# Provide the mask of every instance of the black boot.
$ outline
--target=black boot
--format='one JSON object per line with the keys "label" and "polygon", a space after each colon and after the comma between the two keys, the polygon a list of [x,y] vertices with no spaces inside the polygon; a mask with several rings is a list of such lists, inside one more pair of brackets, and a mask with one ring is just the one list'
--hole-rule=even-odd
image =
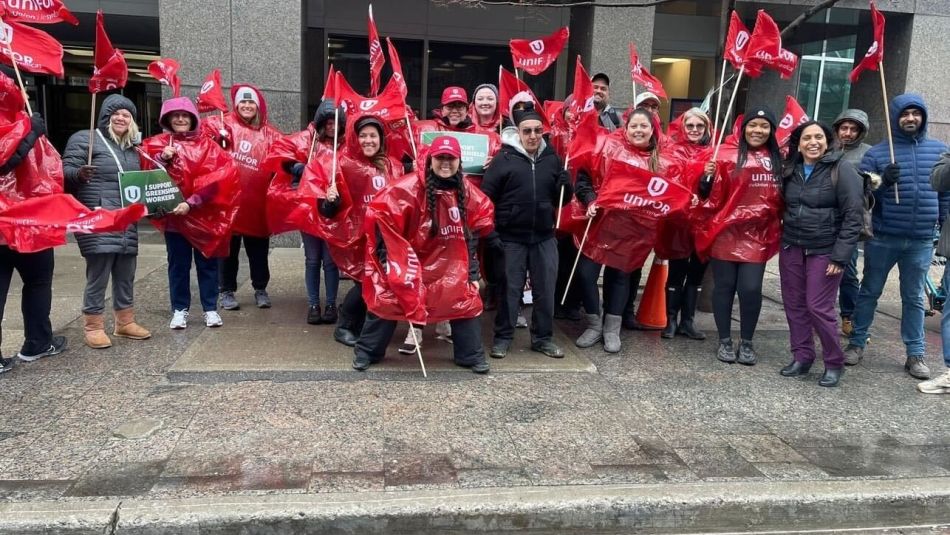
{"label": "black boot", "polygon": [[811,363],[802,363],[794,359],[791,363],[780,370],[780,375],[787,377],[792,377],[802,375],[807,375],[811,367]]}
{"label": "black boot", "polygon": [[353,321],[341,310],[339,314],[339,323],[334,332],[334,339],[338,342],[347,346],[352,347],[356,345],[359,331],[357,331]]}
{"label": "black boot", "polygon": [[823,375],[819,381],[818,384],[823,387],[837,387],[843,374],[844,370],[843,368],[831,369],[826,368]]}
{"label": "black boot", "polygon": [[684,335],[693,340],[705,340],[706,336],[702,331],[696,329],[693,323],[694,316],[701,290],[700,286],[686,286],[682,297],[681,316],[677,333]]}
{"label": "black boot", "polygon": [[682,292],[684,291],[680,288],[674,287],[666,287],[666,298],[667,324],[661,334],[661,338],[670,339],[674,338],[677,331],[677,319],[681,304]]}

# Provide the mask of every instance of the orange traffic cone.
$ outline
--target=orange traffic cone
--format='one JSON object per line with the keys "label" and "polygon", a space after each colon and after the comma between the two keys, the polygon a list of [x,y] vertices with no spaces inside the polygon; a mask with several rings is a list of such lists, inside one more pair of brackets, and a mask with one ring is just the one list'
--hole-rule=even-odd
{"label": "orange traffic cone", "polygon": [[666,325],[667,321],[665,287],[668,275],[668,264],[666,260],[655,259],[649,274],[648,280],[636,314],[636,320],[643,327],[649,329],[663,329]]}

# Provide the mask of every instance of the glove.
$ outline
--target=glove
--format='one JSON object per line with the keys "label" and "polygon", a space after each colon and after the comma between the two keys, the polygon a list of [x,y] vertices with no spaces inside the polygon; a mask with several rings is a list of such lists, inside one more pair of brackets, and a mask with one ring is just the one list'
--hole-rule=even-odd
{"label": "glove", "polygon": [[149,213],[149,217],[156,218],[160,218],[165,217],[168,213],[168,211],[164,208],[166,207],[158,206],[150,215]]}
{"label": "glove", "polygon": [[47,131],[46,125],[44,120],[41,114],[37,113],[33,113],[31,117],[31,128],[37,137],[41,136],[46,135]]}
{"label": "glove", "polygon": [[700,180],[698,187],[698,196],[703,200],[707,199],[711,193],[713,184],[713,175],[704,175]]}
{"label": "glove", "polygon": [[92,165],[84,165],[79,168],[79,177],[82,182],[87,183],[94,177],[97,167]]}
{"label": "glove", "polygon": [[489,247],[497,251],[501,251],[504,249],[504,245],[497,233],[493,233],[492,235],[487,238],[487,243]]}
{"label": "glove", "polygon": [[561,170],[556,178],[555,184],[558,190],[558,195],[560,195],[560,191],[563,187],[564,195],[564,201],[568,203],[574,192],[570,174],[567,170]]}
{"label": "glove", "polygon": [[291,168],[290,174],[292,175],[291,185],[294,189],[298,186],[305,168],[305,165],[302,163],[295,163]]}
{"label": "glove", "polygon": [[899,165],[900,164],[892,163],[885,167],[884,171],[882,174],[882,182],[887,188],[899,183],[901,169]]}

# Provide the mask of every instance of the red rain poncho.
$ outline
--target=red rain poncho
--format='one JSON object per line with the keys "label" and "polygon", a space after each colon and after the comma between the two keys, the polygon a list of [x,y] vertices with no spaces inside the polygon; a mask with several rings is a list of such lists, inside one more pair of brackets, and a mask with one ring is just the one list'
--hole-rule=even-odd
{"label": "red rain poncho", "polygon": [[[658,258],[670,260],[690,257],[695,248],[693,241],[694,227],[705,224],[701,218],[704,214],[700,210],[688,209],[660,221],[655,251]],[[670,152],[676,171],[668,175],[670,179],[692,192],[696,192],[699,181],[703,174],[704,161],[703,156],[708,159],[710,154],[707,146],[699,145],[683,140],[674,143]],[[674,135],[671,139],[677,139]]]}
{"label": "red rain poncho", "polygon": [[[425,179],[414,173],[398,180],[374,199],[367,211],[365,225],[367,237],[363,296],[369,310],[380,317],[395,320],[407,320],[421,324],[480,316],[483,307],[478,288],[478,282],[470,280],[470,249],[463,228],[469,229],[471,244],[493,229],[494,211],[491,201],[467,180],[462,180],[465,198],[465,221],[463,227],[456,190],[435,189],[437,218],[440,227],[433,238],[430,234],[433,221],[428,209]],[[383,269],[376,254],[378,237],[384,241],[387,258],[387,269]]]}
{"label": "red rain poncho", "polygon": [[772,172],[768,150],[762,149],[749,151],[745,165],[741,170],[736,169],[738,146],[724,144],[721,148],[717,160],[717,174],[709,200],[700,207],[708,224],[696,227],[695,244],[699,257],[738,262],[764,263],[778,252],[781,238],[781,217],[783,206],[779,185]]}
{"label": "red rain poncho", "polygon": [[[234,223],[233,232],[237,234],[259,237],[266,237],[270,235],[267,222],[266,207],[267,192],[272,174],[264,168],[264,160],[268,155],[272,145],[284,135],[268,123],[267,106],[263,94],[256,88],[248,84],[235,84],[231,89],[232,111],[224,115],[223,122],[219,116],[210,116],[202,120],[201,132],[215,140],[220,140],[220,132],[222,128],[228,132],[228,144],[227,148],[238,169],[241,189],[238,213]],[[259,120],[258,125],[249,125],[240,118],[237,111],[237,91],[244,86],[256,92],[259,103],[258,116]]]}
{"label": "red rain poncho", "polygon": [[296,230],[315,235],[319,234],[316,225],[316,202],[315,191],[311,183],[314,177],[313,173],[304,173],[296,188],[291,185],[293,177],[284,170],[284,163],[291,162],[308,163],[311,159],[319,161],[328,174],[331,163],[332,153],[332,141],[328,144],[321,142],[314,143],[315,129],[311,122],[306,129],[286,136],[275,142],[264,163],[264,169],[275,174],[268,188],[266,209],[268,226],[271,234],[276,234]]}
{"label": "red rain poncho", "polygon": [[[496,130],[483,130],[476,127],[474,123],[465,128],[455,128],[448,126],[440,119],[433,120],[424,120],[414,121],[412,129],[417,141],[417,146],[420,153],[418,157],[423,158],[428,146],[422,144],[422,134],[426,132],[461,132],[473,134],[480,134],[488,136],[488,162],[497,154],[501,147],[501,139]],[[464,177],[475,184],[476,187],[480,187],[483,175],[464,174]],[[469,121],[478,121],[469,115]]]}

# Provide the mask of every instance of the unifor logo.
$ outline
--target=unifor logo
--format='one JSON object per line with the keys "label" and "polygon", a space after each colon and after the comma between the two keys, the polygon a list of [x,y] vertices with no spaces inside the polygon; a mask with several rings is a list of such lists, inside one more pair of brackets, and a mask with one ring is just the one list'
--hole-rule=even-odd
{"label": "unifor logo", "polygon": [[401,268],[397,262],[391,260],[387,262],[387,273],[393,273],[396,277],[400,276],[402,272]]}
{"label": "unifor logo", "polygon": [[535,40],[529,43],[531,50],[536,54],[540,54],[544,52],[545,46],[544,41],[540,40]]}
{"label": "unifor logo", "polygon": [[386,182],[384,176],[377,175],[372,178],[372,184],[375,190],[380,190],[385,186]]}
{"label": "unifor logo", "polygon": [[589,96],[591,97],[588,97],[584,104],[582,111],[585,112],[593,111],[595,104],[594,96]]}
{"label": "unifor logo", "polygon": [[140,201],[142,193],[140,186],[131,185],[124,188],[124,194],[127,201],[133,203]]}
{"label": "unifor logo", "polygon": [[13,28],[9,25],[0,21],[0,43],[7,45],[9,45],[12,43],[13,35]]}
{"label": "unifor logo", "polygon": [[735,47],[737,50],[741,50],[745,47],[751,37],[747,31],[743,30],[738,33],[735,40]]}
{"label": "unifor logo", "polygon": [[200,94],[205,94],[212,90],[215,86],[215,82],[210,80],[205,82],[202,86],[200,90]]}
{"label": "unifor logo", "polygon": [[242,140],[239,145],[239,148],[240,152],[246,153],[250,151],[251,147],[251,142],[248,140]]}
{"label": "unifor logo", "polygon": [[870,47],[867,52],[865,57],[870,57],[876,53],[878,49],[879,45],[878,41],[875,40]]}
{"label": "unifor logo", "polygon": [[772,171],[772,163],[771,159],[767,158],[763,158],[760,160],[762,167],[768,171]]}
{"label": "unifor logo", "polygon": [[360,102],[360,109],[363,111],[367,111],[375,107],[379,100],[375,99],[367,99],[369,100],[364,100]]}
{"label": "unifor logo", "polygon": [[787,113],[782,119],[779,125],[779,127],[783,129],[787,129],[791,127],[793,123],[793,117],[791,113]]}
{"label": "unifor logo", "polygon": [[650,195],[655,197],[656,196],[663,195],[667,190],[669,185],[667,181],[661,177],[655,176],[650,179],[650,181],[647,186],[647,190]]}
{"label": "unifor logo", "polygon": [[460,212],[458,207],[450,207],[448,211],[449,216],[452,221],[455,222],[459,222],[460,220]]}

